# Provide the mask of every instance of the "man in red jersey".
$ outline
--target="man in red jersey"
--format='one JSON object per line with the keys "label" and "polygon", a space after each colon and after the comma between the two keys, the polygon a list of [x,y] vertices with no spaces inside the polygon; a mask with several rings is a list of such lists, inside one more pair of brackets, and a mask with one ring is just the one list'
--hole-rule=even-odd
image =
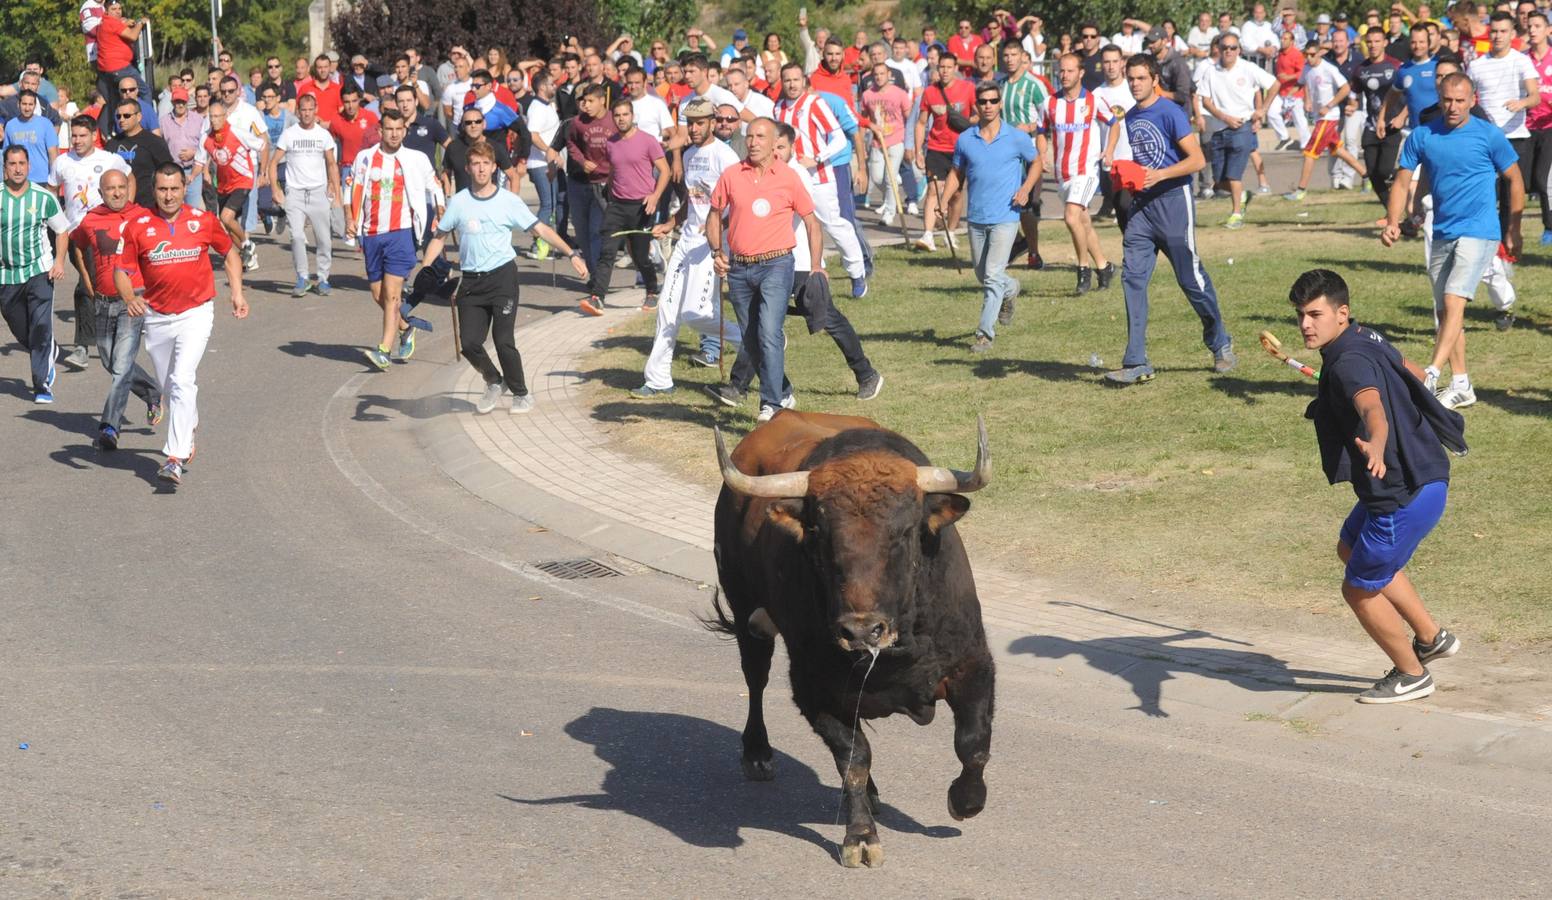
{"label": "man in red jersey", "polygon": [[228,124],[226,104],[213,100],[208,109],[210,129],[201,146],[201,154],[195,160],[214,173],[219,220],[240,248],[247,246],[248,238],[241,221],[245,204],[254,185],[253,160],[245,144]]}
{"label": "man in red jersey", "polygon": [[[134,361],[142,341],[141,323],[130,318],[125,302],[119,298],[115,283],[118,247],[125,222],[149,212],[132,202],[127,174],[110,168],[100,178],[102,203],[89,210],[70,236],[72,257],[94,308],[99,358],[112,379],[98,429],[97,446],[103,450],[116,450],[129,394],[131,390],[147,404],[149,425],[156,426],[161,420],[161,394],[154,380]],[[143,290],[143,283],[137,268],[128,273],[133,290]]]}
{"label": "man in red jersey", "polygon": [[[337,142],[339,149],[339,167],[342,178],[342,196],[348,197],[352,192],[354,175],[353,164],[360,151],[377,145],[381,139],[380,119],[378,115],[362,107],[362,95],[360,89],[348,81],[340,89],[340,107],[328,129]],[[354,247],[354,238],[347,233],[345,245]],[[344,222],[340,220],[336,225],[343,226]]]}
{"label": "man in red jersey", "polygon": [[[159,166],[154,175],[155,209],[126,221],[118,248],[119,259],[114,278],[116,289],[130,316],[144,317],[143,339],[163,394],[168,430],[164,451],[168,458],[157,476],[179,485],[186,464],[194,454],[194,432],[198,425],[196,370],[212,331],[215,283],[207,255],[212,250],[222,255],[230,288],[233,315],[241,320],[249,314],[242,283],[243,262],[234,244],[214,214],[184,204],[185,186],[183,170],[174,163]],[[143,279],[143,292],[137,292],[131,274],[137,268]]]}
{"label": "man in red jersey", "polygon": [[327,129],[338,116],[341,105],[341,85],[330,78],[328,56],[320,54],[314,61],[311,77],[296,83],[296,92],[298,97],[309,94],[316,96],[318,119]]}

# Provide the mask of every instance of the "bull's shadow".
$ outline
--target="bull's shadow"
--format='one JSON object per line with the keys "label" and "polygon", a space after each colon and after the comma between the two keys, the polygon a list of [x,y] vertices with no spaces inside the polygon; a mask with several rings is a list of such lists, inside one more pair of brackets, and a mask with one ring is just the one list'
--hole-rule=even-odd
{"label": "bull's shadow", "polygon": [[[629,814],[660,827],[695,847],[732,849],[743,844],[742,829],[766,830],[806,841],[837,855],[838,847],[809,825],[834,826],[840,803],[839,788],[823,784],[814,769],[778,750],[774,753],[775,781],[746,782],[739,767],[740,732],[724,725],[685,715],[596,707],[565,726],[566,734],[593,747],[596,755],[610,765],[599,792],[532,799],[501,795],[506,800],[525,805],[567,805]],[[893,831],[936,837],[955,837],[961,833],[956,827],[925,826],[884,802],[876,817],[880,825]],[[879,772],[880,791],[888,798],[889,770]],[[901,770],[896,776],[903,781],[910,773]]]}
{"label": "bull's shadow", "polygon": [[1222,680],[1248,691],[1304,691],[1322,693],[1358,693],[1374,679],[1288,667],[1286,662],[1266,653],[1218,647],[1180,646],[1181,642],[1206,638],[1225,643],[1251,645],[1196,630],[1181,630],[1169,635],[1129,635],[1078,640],[1046,635],[1030,635],[1011,642],[1008,652],[1029,654],[1041,658],[1062,659],[1072,655],[1081,656],[1092,667],[1125,680],[1139,704],[1132,708],[1152,717],[1168,717],[1161,704],[1163,684],[1180,672]]}

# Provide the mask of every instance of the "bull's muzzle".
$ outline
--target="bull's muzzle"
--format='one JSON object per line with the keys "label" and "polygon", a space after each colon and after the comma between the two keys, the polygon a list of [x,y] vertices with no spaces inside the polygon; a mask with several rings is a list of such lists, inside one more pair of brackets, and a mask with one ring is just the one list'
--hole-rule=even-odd
{"label": "bull's muzzle", "polygon": [[884,649],[894,644],[898,636],[889,619],[881,614],[871,613],[848,613],[837,619],[835,626],[839,644],[844,650],[875,650]]}

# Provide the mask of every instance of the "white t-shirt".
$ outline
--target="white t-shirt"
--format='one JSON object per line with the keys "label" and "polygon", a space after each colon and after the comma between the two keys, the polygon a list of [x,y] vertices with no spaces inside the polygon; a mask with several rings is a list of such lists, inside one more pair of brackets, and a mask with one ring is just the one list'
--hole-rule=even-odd
{"label": "white t-shirt", "polygon": [[1347,80],[1333,64],[1323,58],[1314,66],[1307,65],[1298,82],[1305,86],[1312,103],[1313,112],[1318,113],[1321,107],[1329,105],[1327,111],[1320,117],[1320,121],[1335,121],[1340,118],[1341,108],[1332,102],[1338,91],[1347,84]]}
{"label": "white t-shirt", "polygon": [[675,120],[666,103],[659,97],[649,92],[641,98],[631,100],[637,128],[660,140],[665,130],[675,125]]}
{"label": "white t-shirt", "polygon": [[450,106],[452,111],[449,121],[453,122],[460,118],[463,110],[465,96],[472,88],[472,81],[468,79],[448,83],[442,93],[441,101],[444,106]]}
{"label": "white t-shirt", "polygon": [[1199,91],[1215,105],[1222,114],[1248,120],[1254,112],[1257,92],[1277,86],[1277,79],[1265,69],[1240,58],[1230,70],[1208,61],[1198,80]]}
{"label": "white t-shirt", "polygon": [[1046,51],[1037,52],[1037,47],[1046,45],[1043,36],[1040,32],[1032,31],[1021,39],[1021,43],[1026,52],[1028,53],[1032,61],[1039,62],[1045,59]]}
{"label": "white t-shirt", "polygon": [[892,70],[899,72],[905,83],[907,91],[911,92],[913,96],[922,89],[922,70],[911,60],[900,60],[888,59],[885,64]]}
{"label": "white t-shirt", "polygon": [[1110,129],[1119,128],[1120,134],[1113,159],[1131,159],[1129,140],[1123,121],[1125,114],[1135,106],[1136,102],[1125,80],[1118,85],[1102,84],[1091,93],[1109,108],[1115,120],[1109,125],[1101,123],[1101,134],[1107,142]]}
{"label": "white t-shirt", "polygon": [[1267,45],[1271,45],[1270,55],[1275,55],[1280,40],[1270,21],[1264,21],[1258,22],[1253,19],[1247,19],[1240,28],[1240,35],[1242,47],[1242,54],[1248,55],[1258,53]]}
{"label": "white t-shirt", "polygon": [[715,84],[707,84],[707,91],[703,94],[692,93],[684,98],[679,105],[678,112],[678,126],[686,126],[687,122],[684,112],[690,101],[702,97],[711,101],[715,106],[730,105],[741,112],[744,105],[727,89]]}
{"label": "white t-shirt", "polygon": [[1475,86],[1479,105],[1508,138],[1521,138],[1530,136],[1525,124],[1525,114],[1523,110],[1512,113],[1506,110],[1504,104],[1524,96],[1524,81],[1540,77],[1528,56],[1522,52],[1511,49],[1505,57],[1499,58],[1488,54],[1476,57],[1468,66],[1467,73]]}
{"label": "white t-shirt", "polygon": [[286,177],[284,186],[291,190],[314,190],[328,187],[326,158],[336,158],[336,142],[328,130],[319,123],[310,128],[305,128],[299,124],[293,124],[284,130],[276,148],[285,152]]}
{"label": "white t-shirt", "polygon": [[[813,270],[809,249],[808,237],[803,217],[795,214],[791,217],[796,241],[793,252],[795,272],[804,272]],[[799,164],[796,157],[788,160],[788,166],[798,175],[811,199],[817,190],[817,182],[814,173]],[[819,268],[825,268],[823,258],[818,263]]]}
{"label": "white t-shirt", "polygon": [[[525,117],[530,134],[543,140],[544,144],[559,152],[564,148],[554,148],[553,142],[560,123],[554,104],[536,98],[531,104]],[[535,144],[531,147],[528,159],[528,169],[544,169],[548,164],[544,152]]]}
{"label": "white t-shirt", "polygon": [[1206,53],[1210,50],[1213,39],[1218,36],[1219,30],[1215,27],[1210,27],[1204,31],[1194,26],[1188,32],[1186,43],[1191,50]]}
{"label": "white t-shirt", "polygon": [[1131,36],[1118,32],[1111,36],[1111,43],[1121,48],[1124,55],[1129,56],[1143,52],[1145,40],[1145,36],[1143,32],[1134,29]]}
{"label": "white t-shirt", "polygon": [[[746,108],[750,110],[758,117],[774,117],[774,102],[769,97],[751,89],[741,104],[741,109]],[[748,122],[742,122],[741,130],[747,132]]]}
{"label": "white t-shirt", "polygon": [[686,191],[689,201],[682,233],[687,238],[702,238],[702,231],[710,209],[711,195],[723,171],[741,162],[738,154],[724,141],[713,139],[708,145],[687,145],[683,158]]}
{"label": "white t-shirt", "polygon": [[1209,139],[1227,126],[1223,121],[1209,112],[1204,101],[1206,77],[1217,67],[1209,57],[1197,60],[1192,69],[1193,91],[1193,103],[1196,109],[1192,111],[1193,117],[1199,109],[1205,132],[1204,138]]}
{"label": "white t-shirt", "polygon": [[105,172],[115,170],[130,175],[131,169],[121,156],[99,149],[94,149],[84,157],[76,157],[73,151],[59,156],[53,162],[48,181],[49,185],[61,188],[65,215],[72,230],[83,220],[87,212],[103,202],[100,192],[100,179]]}

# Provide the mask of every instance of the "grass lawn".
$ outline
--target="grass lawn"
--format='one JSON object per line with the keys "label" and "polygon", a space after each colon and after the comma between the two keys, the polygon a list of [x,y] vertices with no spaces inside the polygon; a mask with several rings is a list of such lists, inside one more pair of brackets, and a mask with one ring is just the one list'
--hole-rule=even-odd
{"label": "grass lawn", "polygon": [[[1201,203],[1199,246],[1235,339],[1242,365],[1227,376],[1213,376],[1199,325],[1162,258],[1153,282],[1149,350],[1159,377],[1152,383],[1119,390],[1101,383],[1090,357],[1118,366],[1126,335],[1121,288],[1074,298],[1071,243],[1059,221],[1041,229],[1046,271],[1011,270],[1024,284],[1016,316],[985,357],[968,353],[980,305],[972,274],[958,275],[947,256],[883,249],[865,301],[840,300],[886,383],[882,396],[866,405],[854,399],[855,383],[832,342],[789,319],[787,365],[802,408],[869,416],[915,440],[935,462],[967,468],[973,459],[975,417],[985,415],[995,457],[995,477],[962,525],[976,562],[1080,587],[1092,596],[1136,600],[1212,620],[1355,629],[1338,594],[1342,569],[1333,552],[1339,525],[1354,501],[1350,486],[1327,486],[1320,471],[1312,426],[1302,415],[1315,386],[1262,352],[1255,337],[1270,328],[1296,357],[1319,367],[1318,353],[1303,351],[1285,296],[1296,275],[1315,266],[1337,269],[1350,283],[1356,319],[1388,335],[1410,359],[1425,360],[1432,345],[1431,299],[1418,240],[1383,249],[1371,224],[1380,211],[1371,195],[1332,192],[1298,204],[1258,197],[1241,232],[1224,231],[1227,201]],[[1465,411],[1470,455],[1454,461],[1449,510],[1408,569],[1441,620],[1481,640],[1527,643],[1552,639],[1552,428],[1552,256],[1541,249],[1533,210],[1526,218],[1530,259],[1516,271],[1519,321],[1508,333],[1496,332],[1483,290],[1467,314],[1468,360],[1480,402]],[[619,441],[712,485],[717,479],[709,427],[715,422],[739,435],[753,427],[754,404],[737,411],[713,403],[700,389],[718,376],[675,360],[678,394],[664,402],[631,401],[621,391],[639,385],[652,322],[647,315],[601,343],[592,361],[599,409]],[[1119,266],[1119,234],[1108,224],[1100,236]]]}

